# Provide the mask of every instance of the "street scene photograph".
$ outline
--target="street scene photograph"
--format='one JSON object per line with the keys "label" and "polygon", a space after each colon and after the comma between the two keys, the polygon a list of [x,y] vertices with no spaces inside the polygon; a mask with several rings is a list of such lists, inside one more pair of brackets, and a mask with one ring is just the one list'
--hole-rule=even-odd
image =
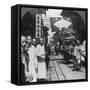
{"label": "street scene photograph", "polygon": [[86,48],[87,44],[87,31],[86,18],[87,18],[85,10],[65,9],[58,9],[40,8],[22,7],[21,10],[21,54],[21,65],[20,69],[21,81],[22,83],[27,82],[27,83],[38,82],[60,81],[77,80],[82,80],[86,79],[87,63],[87,52]]}

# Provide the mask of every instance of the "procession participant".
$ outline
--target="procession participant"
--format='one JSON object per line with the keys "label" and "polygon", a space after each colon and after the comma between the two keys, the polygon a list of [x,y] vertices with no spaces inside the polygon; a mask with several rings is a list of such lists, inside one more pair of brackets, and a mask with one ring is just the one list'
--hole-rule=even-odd
{"label": "procession participant", "polygon": [[37,76],[35,68],[36,61],[36,57],[35,54],[36,56],[35,52],[35,48],[32,44],[32,40],[31,36],[27,36],[27,42],[29,46],[28,55],[29,53],[29,61],[28,65],[29,69],[29,78],[28,76],[29,82],[37,82]]}
{"label": "procession participant", "polygon": [[84,40],[81,47],[81,60],[85,62],[86,52],[86,41]]}
{"label": "procession participant", "polygon": [[32,44],[36,49],[36,45],[38,45],[36,43],[36,39],[34,38],[33,37]]}
{"label": "procession participant", "polygon": [[[37,64],[38,63],[37,60],[37,56],[35,54],[35,67],[36,73],[38,73],[38,69]],[[35,38],[33,38],[32,41],[32,45],[34,46],[35,50],[36,50],[37,43]],[[35,52],[36,52],[37,51],[35,51]]]}
{"label": "procession participant", "polygon": [[[28,59],[28,56],[26,55],[26,53],[25,53],[25,47],[26,47],[26,37],[25,36],[21,36],[21,60],[22,60],[23,65],[21,64],[22,81],[24,79],[25,82],[25,78],[27,75],[28,74],[28,69],[27,69],[28,67],[27,67],[27,64],[26,61]],[[23,66],[24,65],[24,66]]]}
{"label": "procession participant", "polygon": [[50,58],[50,44],[47,44],[45,47],[46,50],[44,51],[46,52],[45,57],[46,66],[47,70],[48,70]]}
{"label": "procession participant", "polygon": [[53,43],[51,46],[51,54],[53,55],[57,54],[55,52],[55,45]]}
{"label": "procession participant", "polygon": [[76,58],[78,63],[78,68],[80,71],[81,65],[81,53],[80,55],[81,51],[81,45],[79,40],[77,40],[77,46],[78,46],[77,50],[77,54]]}
{"label": "procession participant", "polygon": [[82,45],[80,45],[80,51],[81,49],[80,54],[81,65],[85,66],[86,53],[86,41],[83,41]]}
{"label": "procession participant", "polygon": [[[28,67],[29,59],[29,53],[28,55],[29,46],[27,42],[26,43],[24,50],[25,56],[27,58],[25,58],[27,70],[26,77],[29,75],[29,65]],[[27,80],[26,79],[26,81],[27,81]]]}
{"label": "procession participant", "polygon": [[78,39],[76,42],[76,45],[75,45],[73,53],[76,58],[75,62],[75,66],[76,70],[80,71],[81,65],[81,54],[80,56],[81,48],[80,41]]}
{"label": "procession participant", "polygon": [[60,43],[58,41],[55,46],[55,51],[57,56],[60,52]]}
{"label": "procession participant", "polygon": [[37,50],[37,55],[38,59],[37,57],[38,61],[38,78],[41,79],[45,80],[46,78],[46,69],[45,56],[45,51],[44,42],[42,38],[41,37],[40,42],[37,46],[36,48]]}

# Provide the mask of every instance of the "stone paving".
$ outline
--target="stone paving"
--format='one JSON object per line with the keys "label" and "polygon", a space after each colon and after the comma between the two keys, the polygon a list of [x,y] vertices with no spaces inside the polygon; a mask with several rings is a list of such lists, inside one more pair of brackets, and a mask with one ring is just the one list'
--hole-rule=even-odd
{"label": "stone paving", "polygon": [[73,71],[74,65],[72,63],[68,64],[65,64],[63,58],[63,56],[61,55],[57,55],[59,56],[50,56],[51,60],[50,60],[47,74],[47,79],[50,81],[64,80],[72,80],[85,79],[86,78],[85,75],[86,77],[85,73],[86,69],[85,71],[85,67],[81,67],[81,70],[79,71]]}

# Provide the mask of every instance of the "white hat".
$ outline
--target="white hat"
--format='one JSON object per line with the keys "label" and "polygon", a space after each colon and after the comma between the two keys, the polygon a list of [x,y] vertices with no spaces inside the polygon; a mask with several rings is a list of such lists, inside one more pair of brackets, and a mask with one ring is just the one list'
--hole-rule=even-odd
{"label": "white hat", "polygon": [[44,40],[42,39],[44,38],[40,38],[40,41]]}
{"label": "white hat", "polygon": [[34,41],[36,41],[35,37],[33,40]]}

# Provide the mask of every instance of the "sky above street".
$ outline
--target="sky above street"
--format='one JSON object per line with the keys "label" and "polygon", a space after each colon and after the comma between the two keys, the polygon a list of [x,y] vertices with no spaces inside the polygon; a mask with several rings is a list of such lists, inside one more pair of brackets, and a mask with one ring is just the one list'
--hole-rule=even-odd
{"label": "sky above street", "polygon": [[60,15],[62,11],[61,9],[48,9],[48,11],[46,11],[46,16],[49,17],[61,17],[61,15]]}

